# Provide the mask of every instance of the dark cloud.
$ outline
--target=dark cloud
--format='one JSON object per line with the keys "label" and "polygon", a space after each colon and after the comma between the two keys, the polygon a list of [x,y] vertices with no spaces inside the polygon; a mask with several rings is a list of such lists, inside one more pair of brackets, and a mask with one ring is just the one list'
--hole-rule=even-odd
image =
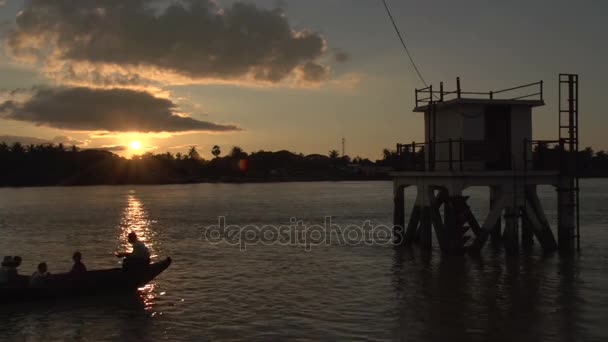
{"label": "dark cloud", "polygon": [[302,68],[302,79],[307,82],[316,83],[322,81],[327,73],[327,69],[323,66],[315,63],[306,63]]}
{"label": "dark cloud", "polygon": [[350,59],[350,55],[346,52],[340,49],[335,49],[333,55],[336,62],[341,63],[345,63],[349,61]]}
{"label": "dark cloud", "polygon": [[128,147],[124,145],[114,145],[112,146],[105,146],[99,147],[87,148],[87,150],[96,150],[114,152],[122,152],[128,150]]}
{"label": "dark cloud", "polygon": [[[249,3],[237,2],[223,9],[210,0],[189,0],[175,1],[160,10],[154,0],[30,0],[16,18],[16,27],[6,35],[9,51],[18,58],[27,58],[55,66],[54,71],[61,73],[64,78],[86,79],[101,84],[110,82],[123,83],[139,82],[150,79],[167,81],[166,74],[177,75],[193,80],[233,81],[242,79],[266,82],[277,82],[299,75],[303,80],[318,82],[327,78],[329,69],[317,61],[326,51],[326,42],[320,34],[305,30],[297,31],[293,29],[281,9],[268,10]],[[117,69],[128,75],[116,75]]]}
{"label": "dark cloud", "polygon": [[57,136],[51,140],[51,143],[57,144],[62,143],[62,144],[77,145],[81,145],[86,143],[85,141],[77,140],[67,136]]}
{"label": "dark cloud", "polygon": [[28,145],[32,144],[36,145],[43,144],[58,144],[60,143],[66,145],[81,145],[86,142],[77,140],[76,140],[66,136],[58,136],[52,139],[44,139],[33,137],[22,136],[4,135],[0,135],[0,142],[4,142],[7,144],[12,144],[18,142],[24,145]]}
{"label": "dark cloud", "polygon": [[0,105],[0,118],[29,122],[37,125],[77,131],[140,132],[181,132],[198,131],[219,132],[240,130],[234,125],[222,125],[194,119],[179,114],[177,106],[170,100],[156,97],[147,92],[124,89],[94,89],[81,87],[71,88],[39,88],[33,88],[33,95],[28,99],[20,102],[13,100],[6,101]]}

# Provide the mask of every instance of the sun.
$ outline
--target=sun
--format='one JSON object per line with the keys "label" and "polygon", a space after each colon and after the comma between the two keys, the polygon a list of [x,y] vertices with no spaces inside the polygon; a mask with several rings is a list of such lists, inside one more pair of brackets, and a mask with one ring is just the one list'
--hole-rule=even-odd
{"label": "sun", "polygon": [[130,146],[130,148],[134,150],[138,150],[142,148],[142,145],[140,141],[134,140],[136,141],[132,141],[129,146]]}

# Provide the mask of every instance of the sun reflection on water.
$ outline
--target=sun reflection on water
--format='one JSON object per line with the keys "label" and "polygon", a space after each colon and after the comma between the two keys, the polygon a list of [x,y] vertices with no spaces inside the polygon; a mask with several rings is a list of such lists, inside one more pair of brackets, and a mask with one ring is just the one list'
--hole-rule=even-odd
{"label": "sun reflection on water", "polygon": [[151,220],[148,216],[148,214],[140,200],[139,201],[132,191],[127,197],[127,205],[124,210],[120,224],[120,232],[118,238],[118,247],[122,250],[131,251],[131,246],[128,242],[127,237],[130,232],[135,232],[140,240],[146,244],[150,251],[152,259],[157,257],[156,234],[150,227],[157,221]]}
{"label": "sun reflection on water", "polygon": [[[127,239],[129,232],[135,232],[140,241],[144,242],[149,249],[152,260],[158,256],[157,250],[158,244],[156,234],[152,228],[156,221],[150,219],[146,210],[143,204],[135,195],[135,191],[131,191],[127,197],[127,204],[123,212],[119,226],[119,230],[117,238],[117,246],[119,251],[126,251],[130,252],[132,249]],[[154,311],[155,300],[158,295],[157,290],[157,286],[153,281],[143,287],[139,288],[139,295],[144,305],[145,310],[151,312],[151,318],[161,313]]]}

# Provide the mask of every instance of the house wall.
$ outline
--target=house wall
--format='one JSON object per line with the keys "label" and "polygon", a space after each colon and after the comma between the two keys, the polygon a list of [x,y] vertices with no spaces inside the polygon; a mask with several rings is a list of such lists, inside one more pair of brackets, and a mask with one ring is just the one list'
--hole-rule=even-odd
{"label": "house wall", "polygon": [[[532,109],[527,106],[511,106],[511,142],[512,166],[516,169],[520,170],[524,168],[524,139],[531,140],[532,138]],[[528,143],[526,148],[527,154],[527,158],[530,159],[532,150]]]}
{"label": "house wall", "polygon": [[[429,112],[425,113],[425,133],[426,141],[444,142],[453,139],[452,149],[453,169],[457,172],[460,168],[458,161],[460,157],[460,146],[459,142],[461,138],[466,141],[483,141],[485,137],[485,118],[486,106],[474,104],[461,104],[444,108],[437,107],[435,117],[437,121],[433,128],[433,115]],[[532,132],[531,107],[512,105],[511,110],[511,149],[512,167],[523,170],[524,162],[523,140],[532,140]],[[448,143],[435,143],[435,170],[449,170],[449,163],[440,161],[448,161],[450,155]],[[463,162],[463,171],[479,171],[485,169],[485,161],[478,160]],[[531,148],[528,144],[527,151],[529,159],[531,155]],[[463,150],[463,157],[471,155]],[[429,149],[426,149],[427,160],[429,160]]]}
{"label": "house wall", "polygon": [[[450,157],[450,144],[446,143],[449,139],[453,140],[452,147],[453,170],[460,170],[460,165],[458,161],[460,157],[460,139],[465,141],[470,140],[484,140],[484,107],[470,104],[460,104],[462,105],[451,106],[446,108],[438,109],[436,115],[437,122],[436,127],[436,136],[435,141],[444,143],[435,144],[436,165],[435,170],[449,170],[450,166],[449,163],[439,161],[448,161]],[[470,163],[468,162],[463,164],[463,170],[479,170],[483,169],[483,163],[476,162]],[[428,121],[432,124],[432,119]]]}

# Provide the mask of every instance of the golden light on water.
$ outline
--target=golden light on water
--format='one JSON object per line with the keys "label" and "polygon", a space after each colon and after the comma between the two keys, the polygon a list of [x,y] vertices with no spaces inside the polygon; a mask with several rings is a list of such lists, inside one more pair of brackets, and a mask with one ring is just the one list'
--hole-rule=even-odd
{"label": "golden light on water", "polygon": [[[147,211],[142,203],[135,195],[135,191],[131,191],[127,196],[127,203],[121,218],[117,239],[118,251],[126,251],[130,252],[132,249],[127,239],[129,232],[135,232],[140,241],[144,242],[149,249],[152,259],[157,258],[157,244],[156,235],[152,228],[152,226],[156,221],[150,219]],[[153,311],[153,306],[157,294],[155,290],[156,284],[152,282],[139,289],[139,294],[144,304],[144,308],[149,311]],[[157,313],[153,312],[153,316]]]}
{"label": "golden light on water", "polygon": [[120,224],[119,246],[125,250],[130,251],[131,247],[127,240],[127,237],[130,232],[135,232],[137,235],[140,241],[144,242],[149,249],[152,257],[153,258],[157,257],[156,248],[155,233],[150,226],[156,222],[149,218],[148,214],[140,200],[135,195],[133,190],[127,197],[127,204],[124,210]]}

